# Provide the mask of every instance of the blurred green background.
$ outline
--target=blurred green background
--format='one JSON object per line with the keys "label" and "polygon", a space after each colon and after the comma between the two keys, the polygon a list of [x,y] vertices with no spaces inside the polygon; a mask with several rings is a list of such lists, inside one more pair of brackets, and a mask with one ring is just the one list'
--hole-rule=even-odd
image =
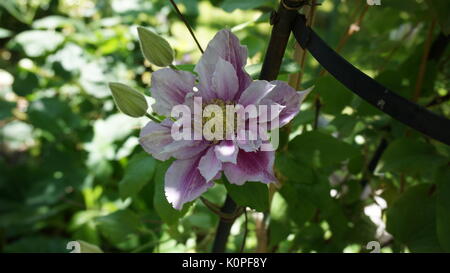
{"label": "blurred green background", "polygon": [[[163,193],[163,176],[168,164],[159,162],[143,152],[136,137],[147,118],[133,119],[118,112],[107,87],[109,81],[123,82],[150,96],[151,73],[159,68],[145,62],[139,48],[136,26],[145,26],[166,37],[176,51],[176,64],[189,71],[202,55],[167,0],[1,0],[0,8],[0,252],[69,252],[65,245],[70,241],[81,239],[83,251],[126,252],[206,252],[210,250],[218,218],[199,201],[178,213],[168,205]],[[315,89],[303,105],[299,116],[292,122],[288,146],[277,154],[276,170],[283,183],[281,189],[270,188],[270,203],[266,190],[262,200],[243,200],[240,205],[258,204],[248,211],[248,233],[245,252],[367,252],[366,243],[378,240],[384,252],[450,252],[450,186],[449,147],[412,131],[361,100],[328,75],[320,76],[321,67],[309,55],[303,68],[298,63],[295,42],[291,36],[279,78],[286,81],[300,71],[303,75],[302,89],[315,84]],[[336,48],[341,43],[340,53],[357,67],[406,98],[412,99],[441,115],[449,117],[450,57],[448,43],[450,8],[447,1],[411,1],[381,0],[381,6],[367,6],[364,0],[323,0],[315,15],[314,28],[329,45]],[[229,27],[249,49],[248,70],[256,80],[270,34],[270,11],[278,6],[278,1],[232,0],[198,1],[178,0],[178,4],[204,48],[218,30]],[[232,227],[227,251],[239,251],[245,234],[245,218],[241,215]],[[226,192],[224,185],[217,185],[205,194],[206,199],[222,205]],[[431,46],[418,97],[416,93],[419,72],[427,43]],[[379,161],[370,164],[380,143],[386,144]],[[352,23],[352,35],[345,37]],[[321,106],[317,112],[317,100]]]}

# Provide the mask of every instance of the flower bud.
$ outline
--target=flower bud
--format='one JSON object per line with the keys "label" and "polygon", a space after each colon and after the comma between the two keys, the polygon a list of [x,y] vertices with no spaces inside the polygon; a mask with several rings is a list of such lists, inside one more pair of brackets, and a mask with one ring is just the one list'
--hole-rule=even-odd
{"label": "flower bud", "polygon": [[115,102],[120,111],[129,116],[134,117],[140,117],[145,115],[148,109],[148,105],[146,100],[143,94],[128,86],[124,84],[118,83],[108,83]]}
{"label": "flower bud", "polygon": [[143,27],[139,27],[137,28],[140,41],[141,50],[145,58],[151,63],[155,65],[160,67],[164,67],[168,66],[172,64],[174,58],[174,54],[173,50],[168,42],[164,38],[149,30]]}

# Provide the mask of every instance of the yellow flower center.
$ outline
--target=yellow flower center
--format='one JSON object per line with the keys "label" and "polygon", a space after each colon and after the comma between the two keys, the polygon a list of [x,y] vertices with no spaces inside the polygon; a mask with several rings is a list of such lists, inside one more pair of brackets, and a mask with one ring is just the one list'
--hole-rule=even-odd
{"label": "yellow flower center", "polygon": [[[214,99],[209,102],[203,105],[203,109],[202,122],[203,127],[205,130],[205,125],[208,126],[207,122],[211,123],[208,128],[210,128],[210,132],[214,135],[209,138],[213,138],[213,142],[217,143],[221,140],[226,139],[227,132],[232,132],[236,135],[237,121],[237,116],[234,110],[235,103],[228,101],[224,101],[220,99]],[[222,126],[217,126],[220,121]],[[227,108],[231,108],[228,112]],[[226,107],[231,106],[233,107]]]}

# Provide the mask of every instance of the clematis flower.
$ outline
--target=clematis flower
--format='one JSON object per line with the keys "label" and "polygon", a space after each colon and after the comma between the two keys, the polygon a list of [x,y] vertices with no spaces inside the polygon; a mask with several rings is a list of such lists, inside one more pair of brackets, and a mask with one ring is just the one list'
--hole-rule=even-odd
{"label": "clematis flower", "polygon": [[[192,73],[168,68],[160,69],[152,74],[152,95],[156,101],[152,109],[162,116],[169,117],[174,106],[181,105],[192,106],[192,98],[201,97],[206,104],[213,103],[222,106],[233,104],[248,105],[277,105],[279,110],[276,114],[279,121],[278,126],[270,123],[275,117],[258,120],[262,123],[267,123],[269,131],[286,124],[298,114],[301,102],[309,91],[297,92],[285,82],[277,81],[270,82],[261,80],[252,81],[249,75],[244,69],[247,58],[247,49],[239,43],[238,38],[228,30],[220,30],[210,42],[199,62],[194,69],[198,77]],[[167,199],[175,209],[180,210],[184,204],[197,198],[209,188],[214,185],[213,181],[220,178],[223,173],[231,184],[242,185],[248,181],[267,183],[277,182],[273,170],[275,151],[264,151],[260,149],[262,141],[223,140],[219,141],[195,140],[174,140],[171,134],[171,130],[174,120],[167,118],[159,124],[151,120],[141,131],[139,140],[142,147],[155,158],[162,161],[175,158],[165,175],[165,192]]]}

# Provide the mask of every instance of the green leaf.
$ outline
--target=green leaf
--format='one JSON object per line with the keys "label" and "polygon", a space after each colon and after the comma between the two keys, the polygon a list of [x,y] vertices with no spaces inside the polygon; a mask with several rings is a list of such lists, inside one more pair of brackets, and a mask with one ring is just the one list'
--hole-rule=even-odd
{"label": "green leaf", "polygon": [[56,97],[50,98],[44,98],[31,102],[27,112],[29,119],[30,123],[35,127],[50,132],[56,136],[60,136],[70,131],[71,127],[70,121],[75,115],[71,110],[70,106],[66,102],[61,100]]}
{"label": "green leaf", "polygon": [[2,120],[8,118],[12,116],[12,110],[15,108],[16,104],[16,103],[11,102],[2,100],[0,100],[0,120]]}
{"label": "green leaf", "polygon": [[450,252],[450,168],[447,166],[443,166],[437,173],[436,179],[437,187],[436,213],[437,215],[437,233],[438,239],[442,247],[446,252]]}
{"label": "green leaf", "polygon": [[56,29],[61,27],[73,25],[75,22],[71,18],[65,17],[58,15],[52,15],[33,21],[32,26],[33,28],[38,29]]}
{"label": "green leaf", "polygon": [[274,7],[274,1],[272,0],[260,1],[262,0],[248,0],[244,1],[240,0],[226,0],[222,3],[221,7],[226,11],[231,12],[237,9],[246,10],[253,9],[264,6],[269,6]]}
{"label": "green leaf", "polygon": [[341,137],[347,137],[354,133],[354,129],[358,121],[357,117],[348,115],[337,115],[330,124],[334,126]]}
{"label": "green leaf", "polygon": [[132,157],[125,170],[125,175],[119,183],[119,190],[121,198],[131,197],[136,195],[153,177],[156,165],[156,161],[153,157],[143,152]]}
{"label": "green leaf", "polygon": [[268,211],[269,207],[269,198],[268,187],[266,184],[258,182],[247,182],[241,186],[232,184],[227,181],[226,180],[225,185],[227,191],[235,202],[241,206],[246,206],[260,212]]}
{"label": "green leaf", "polygon": [[427,3],[433,15],[433,16],[437,17],[439,24],[441,27],[443,33],[447,35],[450,35],[450,19],[449,15],[450,9],[450,1],[436,0],[427,0]]}
{"label": "green leaf", "polygon": [[146,100],[143,94],[128,86],[124,84],[118,83],[110,83],[109,86],[115,102],[120,111],[129,116],[134,117],[140,117],[145,115],[148,109],[148,105]]}
{"label": "green leaf", "polygon": [[103,253],[103,251],[97,246],[86,242],[81,240],[77,240],[78,243],[80,243],[81,251],[81,253]]}
{"label": "green leaf", "polygon": [[395,240],[404,244],[413,252],[443,252],[437,237],[436,228],[436,196],[432,191],[432,185],[428,184],[420,184],[409,189],[388,209],[387,216],[387,231],[393,235]]}
{"label": "green leaf", "polygon": [[28,5],[21,4],[20,2],[16,1],[6,0],[8,1],[0,1],[0,6],[4,7],[6,11],[8,11],[13,17],[21,22],[26,24],[30,24],[34,16],[34,14],[31,9],[27,9]]}
{"label": "green leaf", "polygon": [[273,197],[271,204],[270,214],[269,235],[270,246],[274,246],[282,241],[289,235],[290,231],[289,219],[287,213],[288,209],[288,205],[286,201],[280,193],[276,192]]}
{"label": "green leaf", "polygon": [[312,168],[300,160],[296,159],[291,153],[278,153],[275,159],[275,164],[276,168],[282,176],[287,178],[287,179],[296,183],[310,184],[314,183],[314,176]]}
{"label": "green leaf", "polygon": [[364,166],[365,160],[363,155],[360,154],[356,156],[351,158],[350,159],[348,165],[348,169],[351,174],[355,174],[355,175],[361,172],[362,171]]}
{"label": "green leaf", "polygon": [[155,210],[164,222],[169,225],[172,225],[177,223],[180,217],[181,217],[188,211],[189,205],[185,203],[183,210],[179,211],[173,208],[171,204],[167,200],[165,193],[164,186],[165,178],[165,174],[170,165],[171,165],[172,161],[166,161],[164,162],[158,163],[154,180],[155,182],[154,205]]}
{"label": "green leaf", "polygon": [[353,157],[359,154],[359,152],[357,148],[349,144],[331,136],[317,131],[311,131],[295,137],[289,144],[290,150],[295,152],[295,157],[300,159],[304,162],[310,162],[318,156],[319,164],[323,166],[329,166]]}
{"label": "green leaf", "polygon": [[171,65],[173,61],[174,57],[174,53],[172,48],[168,42],[162,37],[153,32],[146,28],[142,27],[138,27],[138,33],[142,52],[145,58],[151,63],[161,67],[165,67]]}
{"label": "green leaf", "polygon": [[52,236],[37,235],[33,236],[25,236],[11,242],[6,245],[3,252],[12,253],[67,253],[66,247],[67,239],[62,238],[55,235]]}
{"label": "green leaf", "polygon": [[129,240],[131,236],[137,234],[142,226],[141,222],[138,216],[133,212],[129,210],[120,210],[115,212],[108,215],[97,218],[96,221],[99,226],[100,232],[110,241],[114,244],[119,245]]}
{"label": "green leaf", "polygon": [[13,33],[9,30],[2,28],[0,28],[0,39],[6,38],[11,36],[12,34]]}
{"label": "green leaf", "polygon": [[333,114],[340,114],[345,106],[351,105],[350,104],[354,95],[344,86],[333,77],[329,75],[322,77],[316,82],[315,89],[321,97],[322,101],[322,105],[321,109],[324,113]]}
{"label": "green leaf", "polygon": [[377,169],[377,172],[386,172],[395,171],[412,173],[416,173],[424,171],[432,171],[447,161],[446,159],[438,154],[433,146],[427,143],[410,138],[402,138],[396,140],[391,143],[381,157],[381,162]]}
{"label": "green leaf", "polygon": [[21,70],[15,75],[15,79],[12,88],[15,93],[20,96],[26,96],[33,93],[39,86],[39,79],[37,75],[31,72]]}
{"label": "green leaf", "polygon": [[304,225],[308,221],[312,218],[317,208],[315,205],[306,198],[306,195],[310,195],[310,189],[305,190],[301,185],[296,185],[300,187],[295,189],[295,184],[291,181],[287,181],[282,187],[279,192],[283,197],[286,201],[288,206],[288,213],[291,219],[300,227]]}

